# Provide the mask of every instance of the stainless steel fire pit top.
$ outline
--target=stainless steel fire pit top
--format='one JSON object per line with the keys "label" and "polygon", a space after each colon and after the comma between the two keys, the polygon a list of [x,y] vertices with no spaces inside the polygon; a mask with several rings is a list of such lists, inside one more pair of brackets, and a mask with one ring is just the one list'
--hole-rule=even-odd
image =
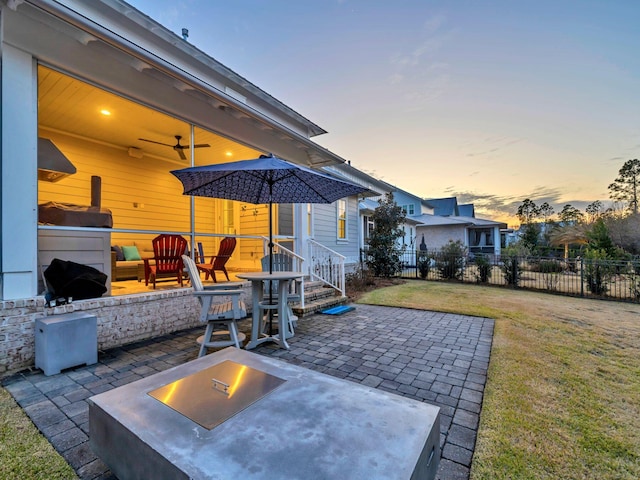
{"label": "stainless steel fire pit top", "polygon": [[265,396],[287,381],[286,380],[239,363],[227,360],[221,363],[187,376],[149,392],[149,395],[203,427],[211,430]]}

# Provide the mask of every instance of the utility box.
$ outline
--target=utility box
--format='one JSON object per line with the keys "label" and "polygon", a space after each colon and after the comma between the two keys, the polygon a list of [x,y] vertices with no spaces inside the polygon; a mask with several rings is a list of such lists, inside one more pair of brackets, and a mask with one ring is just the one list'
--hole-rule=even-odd
{"label": "utility box", "polygon": [[97,317],[83,312],[75,312],[42,318],[35,321],[35,367],[43,370],[46,376],[58,374],[63,369],[81,365],[89,365],[97,363]]}

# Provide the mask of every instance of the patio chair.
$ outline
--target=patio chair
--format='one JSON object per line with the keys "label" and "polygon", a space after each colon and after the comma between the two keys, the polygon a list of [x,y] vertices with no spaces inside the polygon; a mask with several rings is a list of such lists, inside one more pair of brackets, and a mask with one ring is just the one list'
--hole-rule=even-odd
{"label": "patio chair", "polygon": [[[219,348],[229,346],[240,348],[240,343],[244,341],[246,336],[238,330],[237,321],[247,316],[245,303],[240,298],[244,290],[237,288],[239,284],[231,284],[203,287],[196,264],[190,257],[184,255],[182,259],[191,280],[194,294],[201,304],[200,321],[208,323],[204,334],[196,339],[200,347],[198,358],[205,355],[207,348]],[[213,303],[213,298],[226,295],[231,300],[221,303]]]}
{"label": "patio chair", "polygon": [[156,279],[161,276],[165,277],[175,275],[178,283],[182,287],[183,268],[184,270],[182,256],[185,252],[187,248],[187,242],[181,235],[161,234],[152,240],[154,255],[152,259],[143,259],[144,263],[145,277],[145,285],[148,285],[150,280],[153,284],[153,288],[156,289]]}
{"label": "patio chair", "polygon": [[[289,324],[289,331],[287,334],[287,338],[294,336],[294,331],[297,326],[298,317],[294,315],[291,307],[291,303],[296,303],[300,302],[303,290],[302,285],[303,279],[299,279],[291,282],[289,291],[287,297],[288,300],[287,305]],[[272,272],[285,271],[293,271],[293,259],[288,255],[281,253],[276,253],[272,255]],[[272,298],[272,303],[277,304],[278,297],[277,293],[278,289],[278,281],[265,282],[264,301],[267,302]],[[269,272],[269,254],[261,258],[262,271]]]}
{"label": "patio chair", "polygon": [[[228,282],[230,280],[225,266],[232,254],[236,246],[236,239],[233,237],[226,237],[221,241],[217,255],[211,257],[209,263],[201,263],[197,264],[197,269],[205,273],[205,280],[208,280],[209,276],[212,276],[214,282],[218,282],[215,273],[216,270],[223,272]],[[203,252],[200,251],[201,258],[204,258]]]}

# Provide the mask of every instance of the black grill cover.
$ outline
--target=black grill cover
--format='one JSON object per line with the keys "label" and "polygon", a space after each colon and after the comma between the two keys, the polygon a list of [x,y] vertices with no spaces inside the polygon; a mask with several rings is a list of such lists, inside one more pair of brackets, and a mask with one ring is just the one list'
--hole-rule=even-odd
{"label": "black grill cover", "polygon": [[108,276],[93,267],[69,261],[54,258],[49,266],[44,272],[45,277],[49,286],[53,289],[53,293],[56,297],[60,297],[78,299],[87,299],[101,297],[107,290],[106,284]]}
{"label": "black grill cover", "polygon": [[66,203],[54,202],[49,202],[38,205],[38,220],[40,223],[65,226],[113,228],[113,222],[111,210],[94,206],[85,206]]}

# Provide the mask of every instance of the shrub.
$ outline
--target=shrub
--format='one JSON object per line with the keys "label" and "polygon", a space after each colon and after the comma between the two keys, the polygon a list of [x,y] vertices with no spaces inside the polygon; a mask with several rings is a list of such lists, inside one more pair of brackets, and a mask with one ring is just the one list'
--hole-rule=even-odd
{"label": "shrub", "polygon": [[514,243],[516,244],[511,245],[503,250],[502,260],[502,264],[501,268],[503,272],[506,284],[514,287],[518,287],[523,269],[520,262],[521,258],[526,258],[530,253],[528,248],[521,242]]}
{"label": "shrub", "polygon": [[589,291],[595,295],[602,295],[606,294],[608,287],[607,283],[612,275],[612,267],[608,266],[606,261],[608,256],[606,250],[602,249],[590,249],[585,252],[584,260],[585,278]]}
{"label": "shrub", "polygon": [[433,259],[431,257],[426,251],[419,251],[417,258],[417,265],[419,274],[421,279],[426,279],[431,269]]}
{"label": "shrub", "polygon": [[501,268],[503,272],[506,284],[515,287],[519,285],[522,270],[519,257],[516,255],[507,255],[502,257],[503,264]]}
{"label": "shrub", "polygon": [[369,286],[374,285],[375,283],[374,279],[369,270],[361,267],[358,267],[353,271],[345,274],[345,286],[347,290],[362,290]]}
{"label": "shrub", "polygon": [[545,259],[541,259],[531,264],[531,271],[535,271],[543,273],[560,273],[564,271],[564,267],[561,261]]}
{"label": "shrub", "polygon": [[492,270],[492,264],[488,256],[483,254],[478,254],[475,258],[476,267],[477,267],[476,279],[478,283],[487,283],[491,276]]}
{"label": "shrub", "polygon": [[454,279],[461,280],[464,272],[464,262],[466,255],[466,248],[460,240],[454,241],[450,240],[440,251],[436,261],[436,266],[442,278],[447,279]]}

